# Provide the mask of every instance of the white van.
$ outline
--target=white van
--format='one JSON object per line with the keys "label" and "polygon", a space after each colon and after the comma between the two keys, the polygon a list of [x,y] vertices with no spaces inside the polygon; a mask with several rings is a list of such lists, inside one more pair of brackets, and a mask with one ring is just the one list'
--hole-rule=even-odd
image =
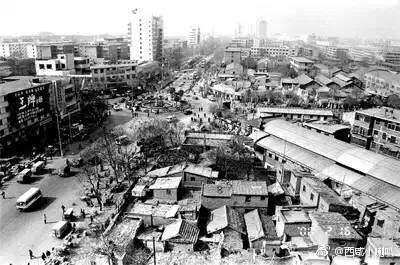
{"label": "white van", "polygon": [[61,238],[68,233],[71,229],[71,223],[67,221],[58,221],[52,228],[53,235],[58,238]]}
{"label": "white van", "polygon": [[32,166],[31,170],[33,174],[38,174],[42,173],[45,167],[45,162],[43,161],[39,161],[37,162]]}
{"label": "white van", "polygon": [[175,115],[171,115],[167,117],[166,120],[171,123],[171,122],[175,122],[178,121],[178,120]]}
{"label": "white van", "polygon": [[42,194],[39,188],[30,188],[30,189],[18,198],[16,204],[16,208],[22,211],[23,210],[27,209],[37,201],[41,198],[42,198]]}
{"label": "white van", "polygon": [[17,176],[17,182],[21,183],[25,183],[31,178],[32,172],[30,169],[25,169],[21,171]]}

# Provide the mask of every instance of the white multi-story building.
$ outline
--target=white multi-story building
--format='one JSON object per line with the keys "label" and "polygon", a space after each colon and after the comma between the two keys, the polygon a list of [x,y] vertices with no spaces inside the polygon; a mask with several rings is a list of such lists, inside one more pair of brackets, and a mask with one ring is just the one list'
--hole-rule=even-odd
{"label": "white multi-story building", "polygon": [[267,37],[267,21],[262,19],[263,18],[258,18],[256,24],[256,28],[255,37],[258,39],[266,39]]}
{"label": "white multi-story building", "polygon": [[192,27],[189,33],[188,38],[188,45],[191,46],[196,46],[200,44],[200,37],[201,37],[200,33],[200,29],[197,25],[196,27]]}
{"label": "white multi-story building", "polygon": [[285,56],[291,56],[289,57],[297,56],[298,54],[298,52],[296,48],[294,48],[286,46],[267,46],[263,48],[265,49],[267,55],[272,57]]}
{"label": "white multi-story building", "polygon": [[58,54],[56,59],[37,59],[35,60],[35,64],[36,72],[38,76],[61,76],[66,75],[75,74],[74,59],[74,55],[72,54]]}
{"label": "white multi-story building", "polygon": [[373,47],[353,47],[349,48],[349,57],[353,60],[358,62],[365,61],[369,62],[373,62],[378,52],[378,49],[374,49]]}
{"label": "white multi-story building", "polygon": [[136,60],[140,62],[145,61],[162,61],[163,37],[163,21],[162,17],[154,16],[141,10],[136,9],[132,11],[130,25],[130,60]]}
{"label": "white multi-story building", "polygon": [[370,93],[379,95],[385,97],[394,94],[400,95],[400,74],[386,70],[376,69],[377,70],[372,70],[368,72],[364,75],[366,85],[365,90]]}
{"label": "white multi-story building", "polygon": [[37,54],[36,50],[36,46],[34,43],[24,42],[14,42],[12,43],[0,43],[0,57],[4,57],[6,58],[10,57],[27,58],[36,58]]}

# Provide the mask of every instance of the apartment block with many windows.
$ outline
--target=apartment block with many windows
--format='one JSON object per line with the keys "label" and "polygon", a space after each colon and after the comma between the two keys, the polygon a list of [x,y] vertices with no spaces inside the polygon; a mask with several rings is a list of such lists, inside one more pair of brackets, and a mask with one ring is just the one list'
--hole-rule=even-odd
{"label": "apartment block with many windows", "polygon": [[355,119],[351,134],[352,134],[351,141],[353,143],[375,152],[385,154],[396,158],[400,158],[400,110],[384,107],[379,108],[375,108],[358,111],[355,114]]}

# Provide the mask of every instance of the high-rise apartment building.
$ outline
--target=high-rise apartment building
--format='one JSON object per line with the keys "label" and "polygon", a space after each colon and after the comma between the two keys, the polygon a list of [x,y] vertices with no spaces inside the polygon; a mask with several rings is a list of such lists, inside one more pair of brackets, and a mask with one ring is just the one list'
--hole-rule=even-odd
{"label": "high-rise apartment building", "polygon": [[163,21],[162,17],[154,16],[141,10],[136,9],[132,11],[130,24],[130,59],[140,61],[162,61],[163,36]]}
{"label": "high-rise apartment building", "polygon": [[256,28],[255,37],[258,39],[266,39],[267,37],[267,21],[262,19],[263,18],[258,18],[256,22]]}
{"label": "high-rise apartment building", "polygon": [[15,42],[11,43],[0,43],[0,57],[4,57],[6,58],[10,57],[23,58],[36,58],[37,55],[36,46],[34,43],[26,42]]}
{"label": "high-rise apartment building", "polygon": [[238,21],[235,26],[234,35],[235,38],[238,38],[243,36],[243,30],[242,26]]}
{"label": "high-rise apartment building", "polygon": [[188,38],[188,45],[191,46],[196,46],[200,44],[200,36],[201,38],[200,32],[200,28],[197,26],[193,27],[192,27],[189,33]]}

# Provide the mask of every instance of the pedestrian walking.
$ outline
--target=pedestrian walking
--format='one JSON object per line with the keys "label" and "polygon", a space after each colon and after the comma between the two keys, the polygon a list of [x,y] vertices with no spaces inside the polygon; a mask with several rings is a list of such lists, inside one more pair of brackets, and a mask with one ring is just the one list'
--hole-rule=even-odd
{"label": "pedestrian walking", "polygon": [[63,204],[61,207],[62,209],[63,214],[65,211],[65,206]]}
{"label": "pedestrian walking", "polygon": [[42,253],[41,257],[44,262],[46,259],[46,257],[45,253]]}
{"label": "pedestrian walking", "polygon": [[43,217],[44,217],[44,224],[47,224],[47,217],[45,213]]}
{"label": "pedestrian walking", "polygon": [[6,191],[2,191],[1,194],[3,199],[6,199],[5,192]]}
{"label": "pedestrian walking", "polygon": [[30,259],[33,259],[34,255],[33,257],[33,252],[30,248],[28,252],[29,252]]}
{"label": "pedestrian walking", "polygon": [[51,254],[49,250],[47,250],[46,253],[47,258],[49,258]]}

